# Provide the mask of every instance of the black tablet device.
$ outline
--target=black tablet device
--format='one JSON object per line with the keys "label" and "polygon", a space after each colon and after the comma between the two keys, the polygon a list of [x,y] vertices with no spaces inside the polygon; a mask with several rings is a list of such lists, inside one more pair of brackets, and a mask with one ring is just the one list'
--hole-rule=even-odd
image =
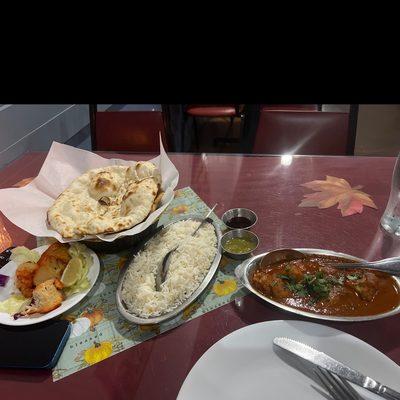
{"label": "black tablet device", "polygon": [[0,325],[0,368],[50,368],[54,367],[58,360],[69,336],[71,329],[71,325],[68,321],[56,319],[33,325],[15,327]]}

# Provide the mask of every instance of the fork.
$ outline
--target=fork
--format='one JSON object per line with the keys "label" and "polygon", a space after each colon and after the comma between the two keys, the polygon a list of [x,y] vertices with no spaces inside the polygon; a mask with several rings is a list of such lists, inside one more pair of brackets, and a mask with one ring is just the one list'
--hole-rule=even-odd
{"label": "fork", "polygon": [[319,380],[332,397],[336,400],[364,400],[353,387],[344,379],[340,377],[337,377],[328,371],[322,368],[318,367],[318,369],[314,371]]}

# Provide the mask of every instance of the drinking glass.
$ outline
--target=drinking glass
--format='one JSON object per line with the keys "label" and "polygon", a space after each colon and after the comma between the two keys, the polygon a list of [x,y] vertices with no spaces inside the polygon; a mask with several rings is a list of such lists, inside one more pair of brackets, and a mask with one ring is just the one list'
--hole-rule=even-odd
{"label": "drinking glass", "polygon": [[381,226],[388,232],[397,236],[400,236],[400,152],[396,161],[393,173],[392,180],[390,196],[384,213],[381,219]]}

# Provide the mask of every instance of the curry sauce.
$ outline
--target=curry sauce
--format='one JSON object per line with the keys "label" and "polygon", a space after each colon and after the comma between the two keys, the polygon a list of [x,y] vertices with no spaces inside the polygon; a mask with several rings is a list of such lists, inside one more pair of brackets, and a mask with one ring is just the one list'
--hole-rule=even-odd
{"label": "curry sauce", "polygon": [[354,261],[338,257],[321,255],[308,255],[304,258],[265,266],[260,265],[256,267],[250,278],[252,286],[258,291],[271,299],[288,306],[306,311],[325,315],[342,316],[369,316],[383,313],[392,310],[398,306],[400,302],[399,286],[393,277],[383,272],[361,269],[338,269],[328,265],[329,263],[350,262]]}

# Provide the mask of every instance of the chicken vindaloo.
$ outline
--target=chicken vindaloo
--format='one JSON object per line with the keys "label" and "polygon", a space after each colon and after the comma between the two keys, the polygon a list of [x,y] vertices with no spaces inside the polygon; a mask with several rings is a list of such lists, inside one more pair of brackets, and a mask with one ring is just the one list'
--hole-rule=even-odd
{"label": "chicken vindaloo", "polygon": [[320,314],[343,316],[362,316],[373,315],[390,311],[398,306],[400,302],[399,288],[395,280],[388,274],[376,271],[359,269],[338,269],[326,265],[330,263],[351,262],[351,260],[330,256],[316,255],[309,255],[301,259],[277,263],[272,265],[256,267],[251,278],[252,286],[262,294],[276,301],[291,307]]}

